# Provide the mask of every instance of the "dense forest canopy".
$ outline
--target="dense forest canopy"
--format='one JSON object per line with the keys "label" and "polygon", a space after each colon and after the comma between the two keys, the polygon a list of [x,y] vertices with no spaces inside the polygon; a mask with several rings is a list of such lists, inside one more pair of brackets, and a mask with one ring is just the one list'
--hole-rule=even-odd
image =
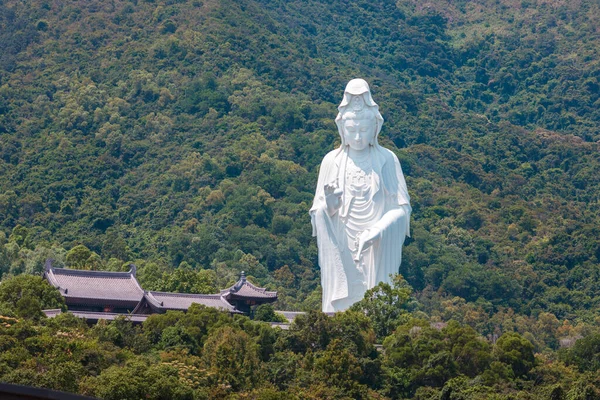
{"label": "dense forest canopy", "polygon": [[345,82],[356,75],[368,78],[386,120],[381,141],[397,153],[407,176],[414,209],[414,231],[401,272],[418,291],[426,289],[496,306],[508,306],[527,315],[549,310],[560,318],[594,318],[585,312],[599,303],[596,285],[600,254],[597,211],[600,174],[597,146],[599,113],[598,4],[594,2],[438,2],[431,4],[380,2],[203,2],[3,2],[1,6],[0,126],[2,139],[0,213],[3,241],[2,273],[38,272],[46,255],[66,263],[66,252],[81,244],[91,250],[91,265],[116,269],[129,260],[148,265],[149,279],[184,263],[194,270],[213,269],[220,286],[230,282],[241,268],[285,294],[280,307],[314,309],[319,295],[316,250],[307,215],[321,157],[339,142],[333,120]]}
{"label": "dense forest canopy", "polygon": [[[345,83],[356,76],[368,80],[385,121],[379,142],[394,151],[402,163],[412,201],[412,236],[406,243],[400,272],[412,288],[418,318],[446,322],[452,319],[489,338],[516,331],[532,343],[539,352],[559,349],[561,341],[572,342],[600,322],[600,223],[599,204],[600,182],[600,2],[592,0],[365,1],[167,0],[0,1],[0,272],[4,279],[21,274],[40,274],[48,256],[59,266],[118,270],[135,261],[142,286],[149,290],[211,292],[234,282],[242,269],[258,284],[279,292],[278,309],[315,310],[320,305],[319,267],[308,214],[322,157],[340,143],[334,120]],[[508,377],[496,359],[495,375]],[[394,330],[374,327],[383,335]]]}

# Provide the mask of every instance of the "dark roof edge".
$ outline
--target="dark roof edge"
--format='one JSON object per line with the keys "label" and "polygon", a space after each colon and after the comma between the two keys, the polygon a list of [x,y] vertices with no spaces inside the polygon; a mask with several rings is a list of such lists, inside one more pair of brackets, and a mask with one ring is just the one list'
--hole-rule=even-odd
{"label": "dark roof edge", "polygon": [[230,293],[230,297],[235,299],[248,300],[252,300],[264,302],[273,302],[277,300],[277,296],[275,295],[268,297],[262,297],[248,296],[240,295],[236,293]]}
{"label": "dark roof edge", "polygon": [[51,270],[54,274],[63,275],[81,276],[88,277],[100,277],[123,278],[131,278],[135,279],[135,276],[131,274],[131,271],[125,272],[103,271],[82,270],[63,268],[52,268]]}
{"label": "dark roof edge", "polygon": [[107,305],[114,305],[114,304],[127,306],[135,304],[137,306],[140,300],[134,299],[124,299],[109,297],[111,298],[103,297],[91,297],[71,296],[63,293],[64,298],[67,303],[67,307],[69,306],[68,302],[78,304],[82,303],[84,304]]}
{"label": "dark roof edge", "polygon": [[160,295],[167,295],[175,297],[184,297],[205,298],[220,298],[223,296],[219,293],[211,294],[206,294],[184,293],[165,292],[155,291],[150,291],[147,293],[149,293],[153,295],[155,294]]}
{"label": "dark roof edge", "polygon": [[35,400],[39,399],[52,400],[94,400],[95,398],[58,391],[42,388],[40,388],[6,383],[0,383],[0,398],[28,399]]}

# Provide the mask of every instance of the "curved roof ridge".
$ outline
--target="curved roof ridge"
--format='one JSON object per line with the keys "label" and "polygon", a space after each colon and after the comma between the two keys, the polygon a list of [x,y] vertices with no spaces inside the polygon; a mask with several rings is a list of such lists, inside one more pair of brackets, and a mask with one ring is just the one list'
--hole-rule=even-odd
{"label": "curved roof ridge", "polygon": [[235,307],[235,306],[230,303],[227,300],[222,294],[219,298],[221,302],[225,304],[226,308],[230,309],[228,310],[239,312]]}
{"label": "curved roof ridge", "polygon": [[236,283],[228,288],[224,289],[220,291],[221,294],[230,293],[234,293],[239,292],[242,288],[246,287],[253,290],[263,294],[268,294],[266,293],[273,294],[277,292],[266,291],[266,288],[262,288],[255,285],[247,280],[244,270],[243,272],[242,270],[240,278]]}
{"label": "curved roof ridge", "polygon": [[266,291],[266,288],[262,288],[255,285],[248,281],[245,281],[246,285],[252,289],[257,291],[262,292]]}
{"label": "curved roof ridge", "polygon": [[54,275],[54,268],[51,267],[51,261],[49,265],[48,260],[47,262],[46,270],[44,273],[50,284],[55,287],[60,291],[64,292],[64,289],[61,288],[55,276]]}
{"label": "curved roof ridge", "polygon": [[246,286],[248,288],[256,291],[263,294],[273,294],[277,292],[273,291],[269,291],[265,288],[261,287],[259,287],[246,280],[244,286]]}
{"label": "curved roof ridge", "polygon": [[131,272],[131,270],[127,272],[105,271],[81,270],[76,269],[60,268],[51,268],[51,270],[54,274],[63,275],[67,275],[89,277],[99,277],[122,278],[124,279],[129,278],[136,278]]}
{"label": "curved roof ridge", "polygon": [[164,303],[158,300],[153,296],[152,292],[148,291],[144,291],[144,296],[148,302],[149,301],[153,306],[158,307],[162,307]]}
{"label": "curved roof ridge", "polygon": [[243,277],[233,286],[227,289],[221,290],[221,295],[225,296],[228,301],[232,298],[253,299],[263,301],[275,301],[277,298],[277,291],[267,291],[266,288],[260,288],[249,282]]}
{"label": "curved roof ridge", "polygon": [[130,275],[130,279],[132,280],[139,290],[141,290],[145,295],[146,291],[146,290],[143,289],[139,283],[136,276],[137,268],[135,264],[131,263],[130,265],[129,263],[130,269],[127,273]]}

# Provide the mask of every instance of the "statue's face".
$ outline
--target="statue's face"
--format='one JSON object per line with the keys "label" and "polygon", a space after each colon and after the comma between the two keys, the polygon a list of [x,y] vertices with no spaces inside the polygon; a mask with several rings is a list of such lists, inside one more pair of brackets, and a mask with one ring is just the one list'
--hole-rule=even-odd
{"label": "statue's face", "polygon": [[344,130],[344,137],[346,144],[350,146],[351,149],[359,151],[366,149],[372,142],[375,132],[375,118],[369,119],[351,119],[345,120],[343,124]]}

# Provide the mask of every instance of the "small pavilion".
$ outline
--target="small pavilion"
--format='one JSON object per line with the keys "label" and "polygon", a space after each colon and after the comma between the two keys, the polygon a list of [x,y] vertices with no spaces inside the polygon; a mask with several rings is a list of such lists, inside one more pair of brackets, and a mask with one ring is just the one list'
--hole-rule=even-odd
{"label": "small pavilion", "polygon": [[268,291],[264,288],[259,288],[247,281],[244,271],[242,271],[240,279],[236,284],[227,289],[221,290],[220,294],[231,304],[238,310],[247,314],[251,312],[252,307],[260,304],[271,303],[277,300],[277,292],[273,291]]}

